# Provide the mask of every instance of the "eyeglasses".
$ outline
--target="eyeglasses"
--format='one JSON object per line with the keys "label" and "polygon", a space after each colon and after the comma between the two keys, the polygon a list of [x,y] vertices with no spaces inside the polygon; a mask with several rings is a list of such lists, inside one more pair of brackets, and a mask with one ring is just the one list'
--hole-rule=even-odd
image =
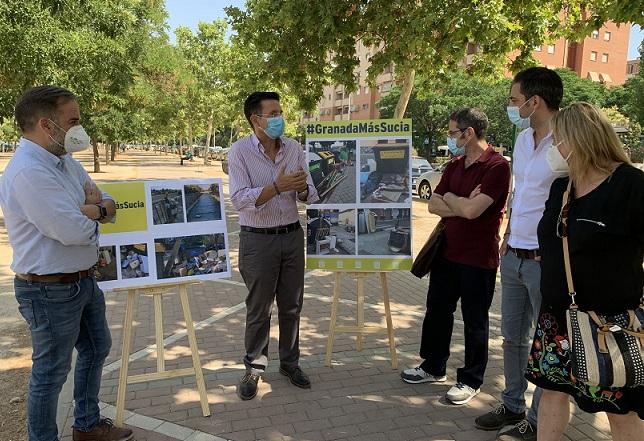
{"label": "eyeglasses", "polygon": [[468,129],[466,128],[462,129],[458,129],[453,131],[447,130],[447,132],[446,132],[448,136],[452,137],[456,134],[460,132],[461,133],[466,130]]}

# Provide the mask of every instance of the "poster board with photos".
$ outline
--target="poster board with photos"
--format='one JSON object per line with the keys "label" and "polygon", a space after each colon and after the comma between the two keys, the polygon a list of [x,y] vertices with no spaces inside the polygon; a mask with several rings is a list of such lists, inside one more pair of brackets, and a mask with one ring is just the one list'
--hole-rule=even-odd
{"label": "poster board with photos", "polygon": [[113,197],[117,205],[116,222],[101,225],[98,263],[95,275],[101,289],[109,289],[173,283],[191,280],[207,280],[230,277],[231,273],[222,184],[221,179],[191,179],[187,180],[158,180],[103,184],[98,186]]}
{"label": "poster board with photos", "polygon": [[380,120],[322,121],[309,123],[306,127],[306,147],[309,170],[320,199],[315,203],[307,206],[307,268],[352,271],[385,271],[410,269],[412,261],[411,210],[412,204],[411,169],[412,130],[411,119],[378,119]]}

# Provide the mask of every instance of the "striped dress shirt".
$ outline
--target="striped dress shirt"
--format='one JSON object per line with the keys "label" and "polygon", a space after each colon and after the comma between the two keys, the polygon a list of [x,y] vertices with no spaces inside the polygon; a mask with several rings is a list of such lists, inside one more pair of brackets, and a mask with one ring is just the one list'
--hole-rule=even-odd
{"label": "striped dress shirt", "polygon": [[286,164],[285,174],[293,173],[301,168],[307,172],[308,197],[305,203],[310,204],[318,200],[318,195],[308,170],[305,153],[298,142],[289,138],[281,138],[281,145],[274,162],[269,158],[255,133],[232,144],[228,157],[230,184],[230,191],[232,204],[239,213],[239,225],[260,228],[269,228],[291,224],[300,220],[297,205],[297,193],[293,191],[283,192],[259,206],[254,205],[265,186],[272,185],[284,164]]}

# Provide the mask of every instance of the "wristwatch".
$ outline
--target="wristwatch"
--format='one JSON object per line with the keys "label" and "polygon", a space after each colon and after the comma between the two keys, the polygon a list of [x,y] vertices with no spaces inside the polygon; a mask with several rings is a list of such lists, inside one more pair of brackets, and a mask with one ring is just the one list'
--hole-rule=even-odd
{"label": "wristwatch", "polygon": [[107,218],[108,214],[107,212],[107,208],[102,204],[101,205],[100,203],[95,205],[99,208],[100,213],[100,217],[96,220],[101,221],[102,221]]}

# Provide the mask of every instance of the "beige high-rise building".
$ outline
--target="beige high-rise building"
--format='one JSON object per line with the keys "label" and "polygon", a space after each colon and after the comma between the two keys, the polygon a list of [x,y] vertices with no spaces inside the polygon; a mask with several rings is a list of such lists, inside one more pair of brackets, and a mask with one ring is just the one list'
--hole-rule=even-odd
{"label": "beige high-rise building", "polygon": [[379,117],[379,111],[376,105],[379,99],[390,91],[394,84],[394,76],[393,67],[388,68],[378,76],[375,87],[371,88],[366,84],[367,72],[370,65],[370,58],[376,49],[366,47],[359,41],[356,46],[357,55],[360,61],[359,65],[355,72],[355,76],[358,81],[358,86],[355,92],[348,93],[343,86],[325,86],[324,94],[319,103],[317,111],[304,113],[302,123],[314,120],[329,121],[374,119]]}

